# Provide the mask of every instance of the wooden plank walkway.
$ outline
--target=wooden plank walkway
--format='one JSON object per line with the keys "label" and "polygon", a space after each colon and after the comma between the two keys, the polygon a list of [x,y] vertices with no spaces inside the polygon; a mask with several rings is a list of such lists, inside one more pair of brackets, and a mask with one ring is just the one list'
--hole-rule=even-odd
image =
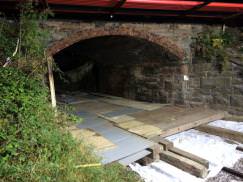
{"label": "wooden plank walkway", "polygon": [[[98,145],[96,154],[102,158],[102,164],[106,164],[121,160],[121,164],[127,164],[127,161],[136,160],[139,156],[143,157],[146,153],[146,149],[153,147],[155,143],[124,130],[114,126],[113,124],[108,121],[98,117],[93,113],[89,113],[84,111],[76,111],[76,114],[81,116],[84,120],[82,123],[77,125],[80,131],[85,131],[90,130],[103,136],[102,142],[106,140],[107,147],[102,147]],[[86,143],[92,143],[93,139],[91,137],[91,141]],[[89,140],[88,136],[86,139]],[[127,159],[125,158],[130,157]]]}
{"label": "wooden plank walkway", "polygon": [[[190,172],[197,176],[204,177],[207,173],[207,164],[201,159],[184,151],[177,149],[167,142],[162,141],[164,137],[184,131],[215,120],[221,119],[225,116],[225,112],[206,109],[201,107],[187,108],[184,106],[172,106],[134,101],[117,97],[97,96],[81,95],[74,98],[68,97],[68,103],[74,106],[75,113],[85,119],[84,122],[78,125],[81,131],[75,131],[78,136],[82,132],[88,135],[87,140],[90,135],[97,137],[102,140],[105,146],[97,146],[98,149],[97,154],[103,158],[102,162],[105,164],[117,161],[125,165],[129,163],[145,156],[149,161],[153,161],[158,155],[162,148],[166,149],[160,154],[160,158],[168,161],[169,162],[177,161],[180,168]],[[96,138],[89,143],[95,142]],[[157,143],[156,138],[161,141]]]}
{"label": "wooden plank walkway", "polygon": [[194,128],[200,125],[208,123],[215,120],[222,119],[225,115],[225,113],[221,111],[217,111],[203,108],[204,107],[187,108],[184,106],[171,106],[159,104],[148,103],[130,100],[118,97],[109,96],[101,94],[89,95],[82,94],[79,96],[75,96],[76,100],[71,97],[67,97],[68,101],[76,108],[76,111],[83,111],[92,113],[100,116],[104,119],[111,121],[118,127],[146,138],[150,138],[159,135],[163,137],[169,136],[189,129]]}

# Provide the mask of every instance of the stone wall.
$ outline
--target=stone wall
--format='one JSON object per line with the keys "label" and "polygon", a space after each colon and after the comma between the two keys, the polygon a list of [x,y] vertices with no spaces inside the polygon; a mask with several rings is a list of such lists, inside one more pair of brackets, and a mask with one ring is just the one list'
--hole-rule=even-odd
{"label": "stone wall", "polygon": [[191,67],[190,79],[189,83],[188,96],[188,102],[192,101],[195,102],[202,102],[205,104],[209,104],[211,107],[226,110],[233,114],[243,115],[243,68],[236,65],[232,64],[223,72],[219,72],[212,64],[208,63],[202,64],[193,64]]}
{"label": "stone wall", "polygon": [[[135,67],[132,72],[129,73],[133,79],[130,80],[129,84],[125,84],[126,92],[124,92],[126,97],[143,100],[148,100],[154,102],[181,102],[185,101],[190,102],[202,102],[217,108],[221,108],[237,114],[243,114],[243,106],[242,71],[234,65],[224,72],[220,73],[211,64],[192,64],[190,67],[190,79],[187,85],[182,82],[183,72],[176,70],[171,70],[164,67],[159,70],[154,70],[155,74],[151,74],[145,71],[147,68],[139,66]],[[45,26],[51,30],[51,38],[49,44],[49,50],[50,54],[54,54],[63,49],[79,41],[101,36],[114,35],[122,35],[140,38],[153,42],[163,47],[166,51],[182,61],[186,60],[192,60],[192,55],[191,48],[192,38],[209,26],[195,24],[151,23],[144,23],[112,22],[94,21],[90,22],[78,21],[53,20],[45,23]],[[221,28],[218,26],[210,26],[212,29]],[[165,73],[169,70],[169,76]],[[133,87],[128,86],[133,84]],[[173,84],[173,89],[170,88]]]}
{"label": "stone wall", "polygon": [[60,81],[62,80],[56,80],[56,88],[59,90],[67,90],[72,91],[76,90],[88,92],[96,92],[108,94],[127,98],[136,100],[152,102],[159,103],[181,103],[183,99],[182,96],[182,81],[179,66],[167,66],[157,62],[152,64],[151,62],[145,63],[145,62],[138,64],[126,64],[126,61],[125,64],[100,64],[98,65],[94,64],[93,68],[83,76],[80,76],[80,69],[72,70],[72,77],[76,77],[70,82],[65,84]]}
{"label": "stone wall", "polygon": [[159,23],[143,23],[115,22],[109,21],[111,22],[95,21],[91,22],[77,21],[54,20],[46,22],[45,27],[49,28],[51,32],[51,38],[49,44],[49,48],[51,53],[55,53],[72,44],[81,40],[87,39],[100,36],[109,35],[128,35],[136,37],[141,38],[157,43],[163,47],[167,48],[168,51],[173,53],[178,56],[182,56],[185,51],[186,57],[190,57],[191,53],[189,52],[191,51],[190,47],[193,37],[205,27],[204,25],[193,24],[189,24]]}
{"label": "stone wall", "polygon": [[99,88],[99,92],[102,92],[127,98],[136,100],[152,102],[161,103],[177,103],[181,102],[181,75],[177,73],[179,73],[179,67],[173,66],[164,66],[157,64],[138,64],[130,66],[114,66],[111,68],[104,68],[99,77],[102,78],[100,84]]}

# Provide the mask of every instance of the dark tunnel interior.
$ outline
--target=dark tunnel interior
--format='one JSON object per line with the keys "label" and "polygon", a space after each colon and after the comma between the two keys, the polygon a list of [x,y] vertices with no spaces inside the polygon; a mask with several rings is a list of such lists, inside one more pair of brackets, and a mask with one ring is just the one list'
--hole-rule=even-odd
{"label": "dark tunnel interior", "polygon": [[136,100],[152,102],[167,103],[173,102],[175,93],[180,84],[177,78],[180,73],[178,61],[175,56],[167,51],[161,46],[144,39],[126,36],[104,36],[80,41],[62,50],[56,54],[53,57],[60,71],[54,72],[55,84],[58,92],[61,93],[67,91],[96,92],[123,97]]}

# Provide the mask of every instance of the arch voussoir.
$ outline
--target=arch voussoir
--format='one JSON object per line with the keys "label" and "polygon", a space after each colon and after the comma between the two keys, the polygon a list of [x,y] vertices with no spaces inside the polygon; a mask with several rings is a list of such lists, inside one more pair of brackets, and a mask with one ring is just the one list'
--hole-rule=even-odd
{"label": "arch voussoir", "polygon": [[101,27],[99,28],[82,30],[72,34],[61,40],[59,40],[53,43],[48,47],[48,51],[47,51],[49,55],[53,55],[65,48],[70,46],[80,41],[92,38],[103,36],[109,36],[113,35],[113,36],[117,35],[122,36],[130,36],[145,39],[149,41],[157,44],[164,48],[165,50],[176,57],[179,61],[183,61],[185,57],[185,51],[180,47],[172,41],[167,38],[168,37],[158,35],[148,32],[139,30],[132,28],[123,27],[109,28]]}

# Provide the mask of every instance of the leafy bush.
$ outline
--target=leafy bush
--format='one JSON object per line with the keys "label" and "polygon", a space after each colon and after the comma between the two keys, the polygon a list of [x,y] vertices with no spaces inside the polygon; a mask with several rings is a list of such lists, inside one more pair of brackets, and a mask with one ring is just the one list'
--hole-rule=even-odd
{"label": "leafy bush", "polygon": [[[64,182],[98,182],[102,181],[106,182],[113,181],[119,182],[126,181],[139,181],[136,175],[117,164],[95,167],[78,168],[79,165],[96,163],[100,161],[93,153],[92,148],[83,142],[74,140],[70,134],[64,128],[69,120],[75,118],[74,116],[68,116],[64,113],[57,112],[52,109],[48,100],[48,90],[43,83],[43,76],[46,71],[45,44],[48,38],[48,33],[42,28],[40,23],[46,19],[48,12],[39,12],[35,10],[32,3],[26,0],[26,3],[21,3],[20,10],[20,17],[19,22],[8,21],[4,19],[0,23],[0,65],[4,64],[7,57],[11,56],[16,46],[17,38],[20,42],[17,56],[13,58],[11,66],[16,68],[4,68],[0,67],[0,182],[14,182],[18,181],[29,182],[47,182],[51,181]],[[34,76],[31,79],[30,75]]]}
{"label": "leafy bush", "polygon": [[209,30],[204,32],[200,32],[194,39],[194,41],[192,45],[194,47],[195,51],[195,56],[201,58],[207,62],[209,62],[213,63],[218,66],[222,69],[226,68],[228,63],[229,57],[228,52],[226,49],[232,46],[232,44],[236,42],[237,40],[236,36],[229,32],[223,32],[220,30],[215,30],[213,31]]}
{"label": "leafy bush", "polygon": [[77,168],[76,165],[95,163],[100,162],[93,154],[92,149],[83,143],[79,143],[73,139],[69,133],[65,132],[60,126],[60,121],[63,117],[55,116],[59,114],[53,111],[48,101],[47,90],[39,80],[27,77],[24,73],[13,68],[0,68],[0,181],[8,182],[15,181],[33,182],[38,181],[48,182],[49,181],[67,182],[84,181],[138,181],[134,174],[124,169],[118,165],[82,168]]}

